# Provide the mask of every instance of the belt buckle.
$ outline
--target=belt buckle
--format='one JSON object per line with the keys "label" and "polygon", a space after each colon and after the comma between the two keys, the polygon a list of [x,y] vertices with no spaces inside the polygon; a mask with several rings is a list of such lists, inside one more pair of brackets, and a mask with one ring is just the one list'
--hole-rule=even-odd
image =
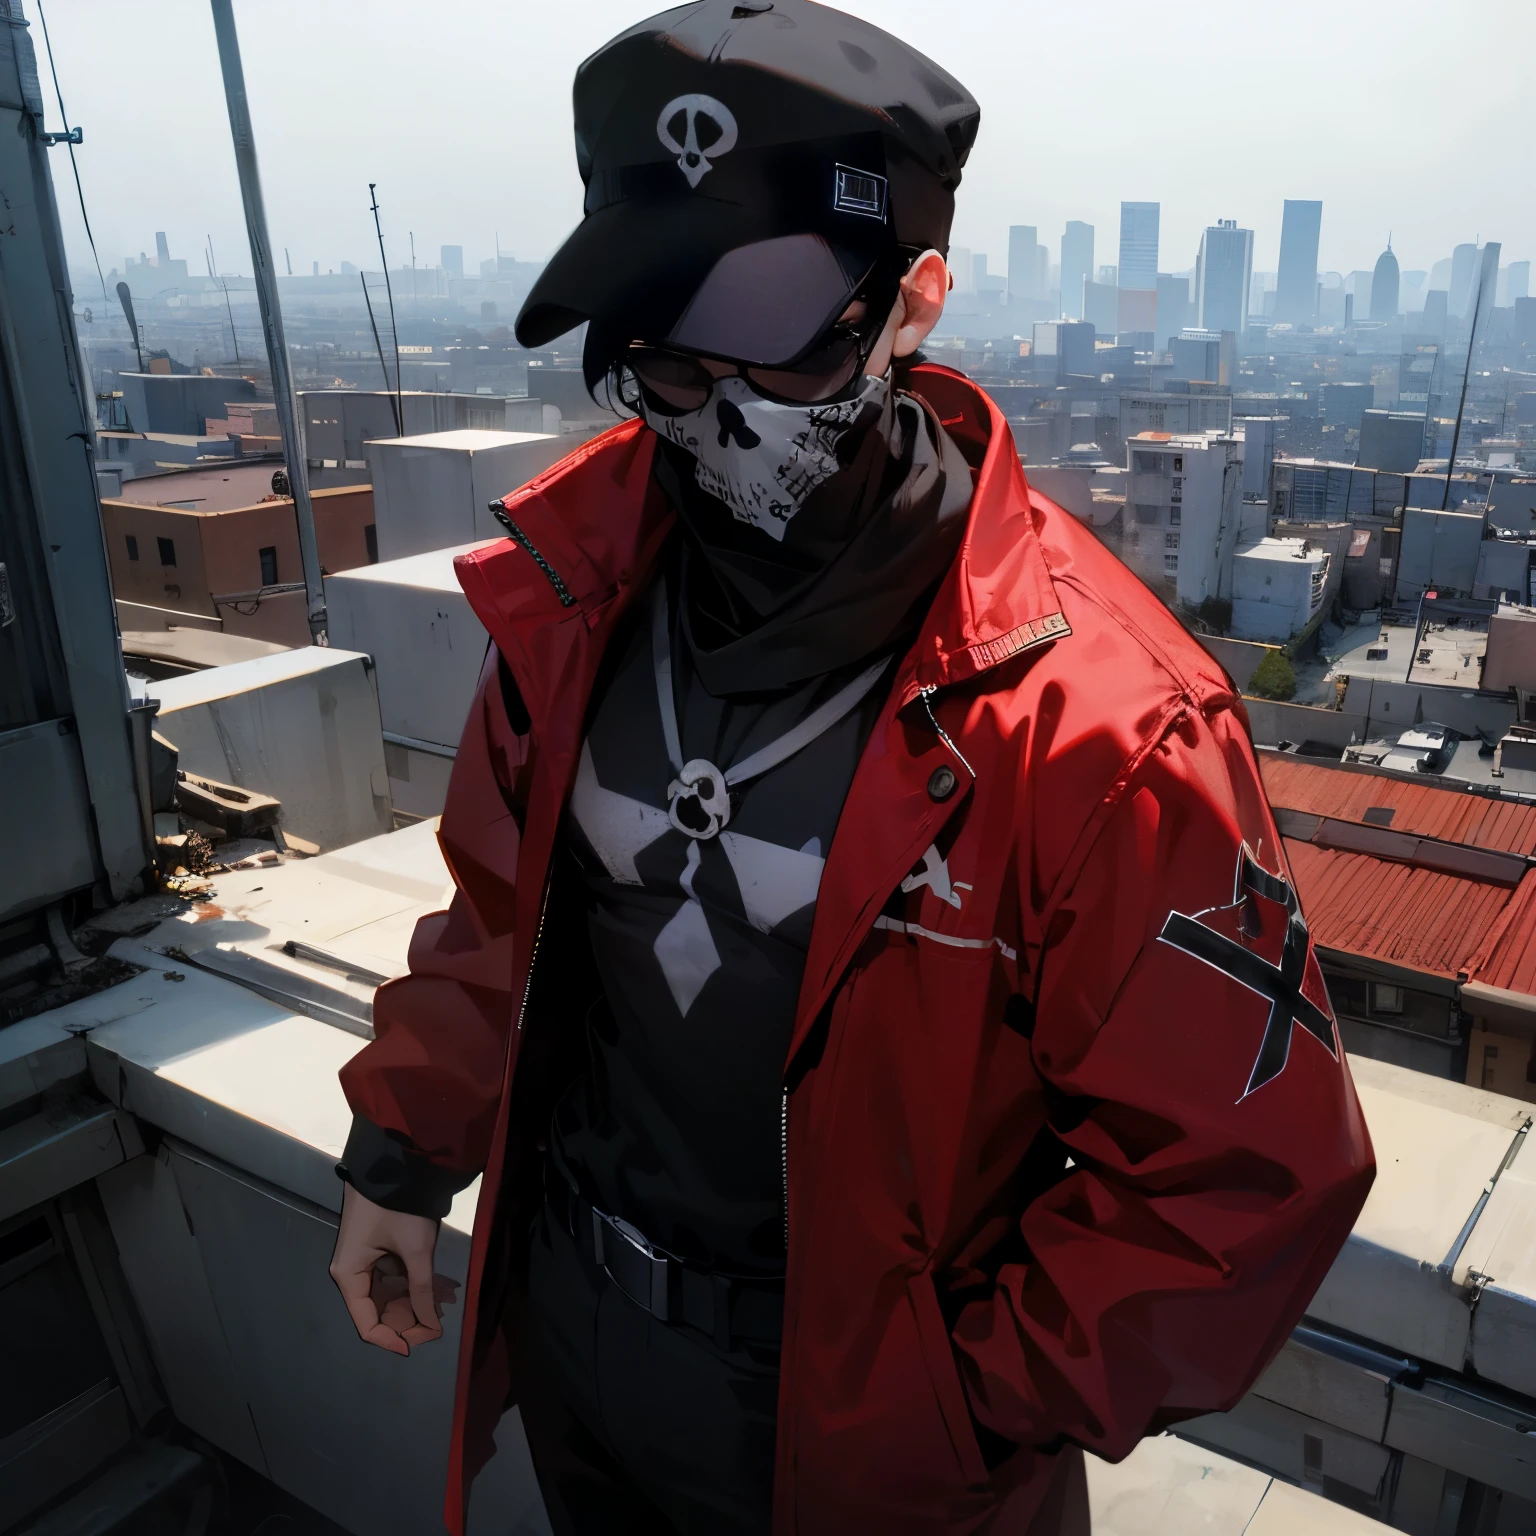
{"label": "belt buckle", "polygon": [[[671,1257],[658,1250],[636,1229],[623,1219],[601,1212],[594,1207],[592,1213],[594,1255],[609,1279],[631,1300],[663,1322],[669,1321],[669,1284]],[[635,1285],[615,1270],[633,1267],[638,1270]],[[613,1247],[608,1234],[622,1241],[623,1248]],[[632,1260],[630,1265],[625,1264],[625,1258]]]}

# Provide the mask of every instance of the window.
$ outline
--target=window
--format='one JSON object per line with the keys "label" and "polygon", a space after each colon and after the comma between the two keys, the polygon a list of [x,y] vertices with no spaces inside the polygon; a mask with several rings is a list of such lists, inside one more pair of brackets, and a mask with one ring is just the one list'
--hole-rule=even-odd
{"label": "window", "polygon": [[1372,983],[1371,1009],[1373,1013],[1400,1015],[1404,1012],[1404,995],[1402,986]]}
{"label": "window", "polygon": [[378,563],[379,557],[376,524],[369,524],[364,527],[363,531],[367,555],[368,563]]}
{"label": "window", "polygon": [[1178,557],[1177,553],[1167,552],[1164,556],[1164,569],[1166,573],[1176,573],[1178,569]]}
{"label": "window", "polygon": [[277,551],[275,546],[262,547],[258,552],[260,563],[260,584],[264,587],[278,584]]}
{"label": "window", "polygon": [[129,534],[126,538],[127,558],[131,561],[135,562],[139,560],[139,554],[136,536]]}
{"label": "window", "polygon": [[159,559],[162,567],[175,567],[177,563],[174,539],[158,536],[157,540]]}
{"label": "window", "polygon": [[1180,538],[1180,533],[1175,530],[1170,530],[1165,533],[1165,547],[1171,550],[1175,550],[1179,548]]}
{"label": "window", "polygon": [[1173,469],[1177,474],[1183,471],[1183,455],[1175,455],[1173,459]]}

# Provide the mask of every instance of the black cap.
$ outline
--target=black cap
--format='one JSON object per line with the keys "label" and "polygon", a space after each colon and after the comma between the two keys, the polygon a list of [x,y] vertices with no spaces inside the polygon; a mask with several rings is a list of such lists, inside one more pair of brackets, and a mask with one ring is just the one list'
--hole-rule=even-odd
{"label": "black cap", "polygon": [[704,0],[650,18],[611,41],[579,66],[574,89],[576,149],[586,193],[583,220],[550,261],[517,316],[516,335],[524,346],[539,347],[588,319],[616,334],[772,367],[793,361],[838,317],[877,263],[901,249],[947,248],[955,191],[979,124],[979,106],[955,79],[917,51],[869,23],[809,0]]}

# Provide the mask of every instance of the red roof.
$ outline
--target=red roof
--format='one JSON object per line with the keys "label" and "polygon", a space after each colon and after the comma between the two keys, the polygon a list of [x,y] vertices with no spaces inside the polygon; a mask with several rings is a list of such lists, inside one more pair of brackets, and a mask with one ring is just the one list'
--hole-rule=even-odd
{"label": "red roof", "polygon": [[1504,886],[1285,838],[1285,849],[1312,937],[1319,946],[1451,978],[1466,972],[1489,941],[1491,929],[1507,907],[1514,907],[1523,897],[1530,906],[1533,874],[1514,892]]}
{"label": "red roof", "polygon": [[1536,993],[1536,872],[1527,875],[1510,899],[1469,967],[1469,979],[1492,986],[1525,993]]}
{"label": "red roof", "polygon": [[1290,754],[1259,753],[1259,764],[1272,806],[1358,822],[1365,822],[1368,808],[1392,809],[1392,819],[1383,823],[1398,831],[1494,850],[1536,855],[1536,807],[1429,784],[1419,784],[1319,763]]}

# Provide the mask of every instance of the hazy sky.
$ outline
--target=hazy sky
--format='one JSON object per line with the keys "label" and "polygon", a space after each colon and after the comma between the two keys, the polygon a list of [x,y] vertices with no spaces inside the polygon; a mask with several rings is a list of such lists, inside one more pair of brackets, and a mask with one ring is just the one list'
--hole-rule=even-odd
{"label": "hazy sky", "polygon": [[[1192,266],[1201,228],[1226,216],[1256,231],[1255,268],[1274,269],[1285,196],[1324,200],[1320,266],[1345,272],[1372,264],[1390,232],[1404,268],[1428,267],[1460,240],[1502,239],[1505,260],[1536,257],[1536,136],[1529,113],[1536,10],[1532,0],[1103,0],[844,0],[844,7],[909,39],[960,78],[982,103],[982,132],[961,187],[953,240],[1003,262],[1009,223],[1033,223],[1056,253],[1064,220],[1082,217],[1097,226],[1096,262],[1115,262],[1121,198],[1162,202],[1162,270]],[[435,263],[442,243],[463,244],[469,269],[495,248],[529,260],[548,256],[581,214],[570,122],[570,82],[580,58],[649,9],[637,0],[235,0],[273,242],[297,272],[376,262],[366,183],[377,181],[391,264],[406,260],[412,231],[419,262]],[[153,245],[157,228],[198,273],[208,233],[224,271],[250,271],[211,17],[207,0],[45,0],[66,107],[86,133],[77,157],[104,270]],[[89,264],[64,149],[52,158],[72,265]],[[34,0],[28,0],[52,128],[59,126]]]}

